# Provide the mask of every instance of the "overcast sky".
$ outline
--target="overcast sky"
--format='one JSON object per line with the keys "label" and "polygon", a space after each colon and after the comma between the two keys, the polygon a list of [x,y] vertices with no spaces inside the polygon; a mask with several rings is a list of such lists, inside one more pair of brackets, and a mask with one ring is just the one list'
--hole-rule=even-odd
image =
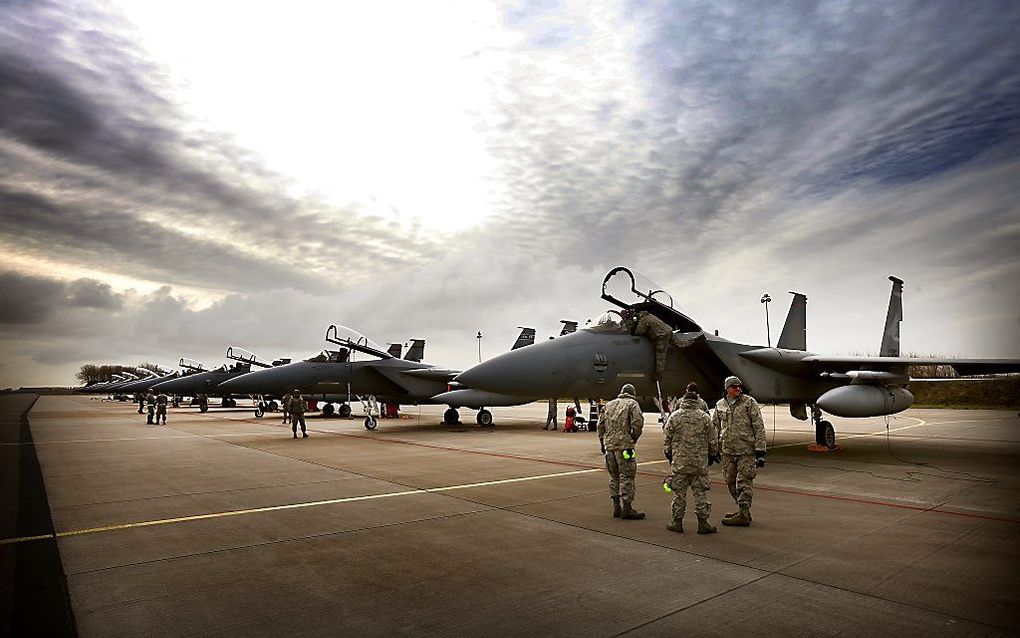
{"label": "overcast sky", "polygon": [[228,345],[244,346],[266,358],[307,356],[321,349],[328,324],[347,324],[380,343],[425,337],[429,362],[463,368],[477,361],[477,331],[485,358],[509,348],[520,325],[534,326],[540,339],[559,331],[559,319],[585,320],[602,312],[601,278],[614,265],[627,265],[658,281],[701,326],[746,343],[766,342],[761,293],[770,292],[773,340],[779,333],[793,289],[808,295],[808,346],[824,354],[878,351],[892,274],[905,279],[903,351],[986,357],[1020,357],[1020,4],[1013,2],[533,2],[361,3],[57,2],[22,0],[0,6],[0,385],[69,384],[81,363],[175,363],[183,356],[218,365]]}

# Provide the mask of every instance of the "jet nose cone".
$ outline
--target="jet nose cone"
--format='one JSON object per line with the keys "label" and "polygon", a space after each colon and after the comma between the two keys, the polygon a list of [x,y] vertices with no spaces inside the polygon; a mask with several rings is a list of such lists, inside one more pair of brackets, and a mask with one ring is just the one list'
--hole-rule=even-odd
{"label": "jet nose cone", "polygon": [[502,394],[535,397],[553,396],[565,390],[568,380],[565,371],[567,360],[565,352],[551,341],[504,353],[470,368],[456,377],[455,381],[467,387]]}

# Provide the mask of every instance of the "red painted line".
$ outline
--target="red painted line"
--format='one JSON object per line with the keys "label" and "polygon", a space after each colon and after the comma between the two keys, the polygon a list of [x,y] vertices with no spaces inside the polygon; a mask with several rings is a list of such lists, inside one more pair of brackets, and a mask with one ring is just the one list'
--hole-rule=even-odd
{"label": "red painted line", "polygon": [[[834,495],[795,489],[756,485],[754,489],[780,493],[862,504],[889,507],[914,511],[927,512],[985,520],[1020,524],[1020,519],[971,512],[937,509],[920,506],[855,497]],[[587,469],[604,469],[604,465],[597,465],[524,456],[512,454],[460,448],[450,446],[389,438],[375,437],[367,435],[317,430],[311,430],[317,433],[360,439],[380,443],[397,444],[470,454]],[[665,474],[638,470],[637,475],[660,478]],[[264,424],[288,430],[280,424]],[[711,481],[715,485],[726,486],[722,481]]]}

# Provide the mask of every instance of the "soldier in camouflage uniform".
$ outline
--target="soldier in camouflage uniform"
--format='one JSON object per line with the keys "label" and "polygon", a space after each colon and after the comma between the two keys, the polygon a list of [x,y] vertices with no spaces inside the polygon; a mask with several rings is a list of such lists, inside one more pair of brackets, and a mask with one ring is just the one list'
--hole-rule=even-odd
{"label": "soldier in camouflage uniform", "polygon": [[638,311],[631,320],[635,324],[632,333],[636,336],[645,335],[654,342],[655,350],[655,381],[662,381],[665,367],[668,347],[672,344],[679,348],[685,347],[683,343],[678,339],[668,324],[657,317],[646,311]]}
{"label": "soldier in camouflage uniform", "polygon": [[558,402],[557,398],[549,398],[548,403],[547,420],[543,429],[548,430],[551,423],[553,430],[557,430],[557,420]]}
{"label": "soldier in camouflage uniform", "polygon": [[283,418],[281,422],[282,424],[286,424],[291,418],[291,407],[292,399],[291,395],[285,393],[282,398],[281,402],[282,406]]}
{"label": "soldier in camouflage uniform", "polygon": [[636,460],[634,450],[637,441],[641,435],[644,423],[644,418],[639,405],[635,398],[636,392],[633,385],[625,383],[618,398],[611,401],[605,406],[604,415],[599,418],[597,429],[601,450],[605,457],[606,467],[610,475],[610,494],[613,501],[613,516],[617,518],[632,519],[643,519],[646,514],[633,509],[632,504],[635,494]]}
{"label": "soldier in camouflage uniform", "polygon": [[155,396],[152,389],[149,389],[146,394],[147,416],[147,425],[154,424],[155,406]]}
{"label": "soldier in camouflage uniform", "polygon": [[708,522],[712,506],[706,497],[710,488],[708,467],[717,460],[718,448],[718,436],[712,420],[702,406],[704,402],[697,393],[698,387],[693,381],[687,387],[687,392],[681,400],[678,409],[671,414],[664,428],[664,455],[671,463],[671,472],[668,483],[673,493],[671,510],[672,518],[667,530],[683,533],[683,518],[686,506],[686,490],[690,487],[699,524],[698,534],[716,533],[716,528]]}
{"label": "soldier in camouflage uniform", "polygon": [[305,410],[305,403],[298,389],[295,389],[292,394],[290,409],[293,438],[297,438],[297,429],[299,422],[300,424],[303,438],[309,438],[306,429],[304,414]]}
{"label": "soldier in camouflage uniform", "polygon": [[162,419],[162,425],[166,426],[167,414],[167,408],[168,398],[166,394],[162,391],[156,396],[155,403],[156,401],[155,424],[159,425]]}
{"label": "soldier in camouflage uniform", "polygon": [[766,448],[764,425],[760,407],[750,395],[743,394],[741,380],[733,375],[725,379],[726,396],[718,401],[713,418],[714,425],[721,433],[721,444],[723,472],[731,495],[737,504],[740,511],[728,514],[723,519],[723,525],[748,527],[752,520],[750,509],[753,497],[753,482],[758,468],[763,467]]}

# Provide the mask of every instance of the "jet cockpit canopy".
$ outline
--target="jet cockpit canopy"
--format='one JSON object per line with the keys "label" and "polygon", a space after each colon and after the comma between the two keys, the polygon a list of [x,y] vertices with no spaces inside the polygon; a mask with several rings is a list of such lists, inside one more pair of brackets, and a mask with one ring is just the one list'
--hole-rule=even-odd
{"label": "jet cockpit canopy", "polygon": [[179,367],[190,372],[202,372],[209,370],[201,363],[192,359],[182,357],[179,362]]}
{"label": "jet cockpit canopy", "polygon": [[357,331],[341,325],[329,325],[324,339],[328,342],[341,346],[349,352],[358,351],[383,359],[394,358],[391,354],[385,349]]}
{"label": "jet cockpit canopy", "polygon": [[323,349],[319,354],[304,360],[308,362],[319,363],[343,363],[349,360],[349,353],[348,349],[334,350]]}
{"label": "jet cockpit canopy", "polygon": [[665,322],[675,330],[686,332],[701,331],[701,327],[680,310],[675,304],[671,295],[648,278],[625,267],[615,267],[605,276],[602,287],[602,298],[624,309],[635,311],[647,311]]}
{"label": "jet cockpit canopy", "polygon": [[226,352],[226,358],[245,364],[253,365],[258,367],[265,368],[273,367],[273,365],[262,360],[255,354],[243,348],[235,346],[229,346]]}

